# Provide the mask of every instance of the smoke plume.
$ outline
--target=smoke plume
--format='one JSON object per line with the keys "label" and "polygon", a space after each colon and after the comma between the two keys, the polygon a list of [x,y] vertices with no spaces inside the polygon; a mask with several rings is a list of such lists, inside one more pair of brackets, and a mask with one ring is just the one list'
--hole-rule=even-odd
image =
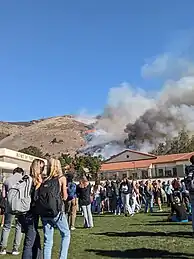
{"label": "smoke plume", "polygon": [[100,154],[107,158],[116,153],[128,147],[132,147],[142,151],[148,152],[154,149],[158,143],[172,137],[176,136],[180,130],[184,128],[190,132],[194,132],[194,66],[192,62],[179,58],[174,60],[166,54],[155,59],[150,65],[146,64],[142,69],[142,75],[147,77],[163,75],[169,71],[173,71],[173,75],[176,75],[176,80],[168,79],[158,91],[151,95],[142,89],[135,89],[130,85],[125,83],[118,87],[110,89],[108,96],[107,104],[101,117],[96,121],[95,126],[96,131],[88,142],[87,149],[92,148],[94,154]]}

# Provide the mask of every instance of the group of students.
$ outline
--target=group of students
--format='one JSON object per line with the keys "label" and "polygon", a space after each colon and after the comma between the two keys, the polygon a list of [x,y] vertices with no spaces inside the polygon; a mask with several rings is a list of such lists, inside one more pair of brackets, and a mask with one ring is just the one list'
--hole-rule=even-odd
{"label": "group of students", "polygon": [[[14,255],[18,255],[22,237],[22,233],[24,233],[24,241],[22,255],[21,259],[39,259],[43,257],[46,259],[52,259],[52,253],[54,228],[58,229],[61,236],[60,259],[67,259],[68,252],[70,241],[70,232],[67,219],[64,213],[64,203],[67,199],[66,177],[62,173],[61,165],[59,160],[52,158],[48,162],[45,174],[45,164],[43,160],[36,159],[32,162],[29,175],[25,174],[22,168],[17,168],[13,171],[13,175],[7,178],[3,184],[1,201],[0,206],[4,214],[4,222],[1,235],[0,246],[0,255],[7,255],[7,247],[9,235],[12,224],[13,217],[16,217],[15,230],[15,235],[12,253]],[[39,223],[39,218],[41,218],[44,236],[44,246],[42,251],[41,249],[41,241],[38,227]]]}
{"label": "group of students", "polygon": [[[99,214],[104,213],[105,211],[119,215],[123,212],[125,216],[129,215],[133,216],[136,212],[137,214],[143,207],[144,213],[153,212],[154,206],[157,207],[159,212],[163,211],[161,206],[165,203],[167,203],[168,207],[171,207],[171,213],[169,219],[173,215],[172,220],[175,220],[175,215],[177,215],[176,221],[191,219],[191,217],[194,205],[194,155],[190,159],[191,165],[185,167],[185,175],[184,179],[177,178],[172,181],[162,182],[159,180],[135,181],[131,181],[125,178],[121,181],[120,180],[112,181],[106,181],[103,185],[97,180],[90,190],[91,209],[93,213],[97,212]],[[88,194],[88,203],[89,201],[89,192]],[[193,227],[194,230],[194,224]]]}
{"label": "group of students", "polygon": [[[36,159],[32,162],[29,175],[25,174],[22,168],[17,168],[13,171],[13,175],[7,178],[3,184],[2,191],[2,197],[0,200],[0,205],[1,213],[4,214],[4,220],[0,242],[0,255],[6,255],[7,251],[7,245],[13,218],[16,217],[15,234],[12,255],[18,255],[23,232],[24,234],[24,241],[22,255],[22,259],[41,259],[43,254],[44,259],[51,259],[52,254],[54,227],[60,231],[61,238],[60,259],[67,259],[68,252],[70,241],[70,230],[75,230],[76,213],[80,209],[84,217],[84,228],[91,228],[94,226],[92,213],[103,213],[105,211],[119,215],[123,212],[125,216],[132,216],[139,211],[144,206],[144,213],[153,212],[154,204],[158,205],[159,211],[162,211],[162,203],[166,201],[171,208],[169,220],[180,222],[187,222],[189,219],[188,215],[192,213],[193,230],[194,228],[194,156],[190,159],[191,165],[185,168],[185,180],[176,179],[172,182],[150,181],[142,182],[129,181],[126,177],[121,181],[107,181],[102,185],[98,180],[92,186],[86,176],[82,176],[78,185],[73,180],[73,174],[70,173],[65,176],[62,171],[61,165],[59,160],[53,158],[49,160],[45,169],[45,161]],[[43,228],[44,238],[44,246],[41,250],[41,242],[38,228],[39,222],[41,218]]]}

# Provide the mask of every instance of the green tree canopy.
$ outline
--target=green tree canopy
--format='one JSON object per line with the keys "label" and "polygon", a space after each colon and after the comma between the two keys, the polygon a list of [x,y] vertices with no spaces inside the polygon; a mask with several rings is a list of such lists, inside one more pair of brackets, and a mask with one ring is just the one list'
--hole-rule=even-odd
{"label": "green tree canopy", "polygon": [[188,132],[183,129],[177,134],[179,135],[171,139],[169,139],[162,143],[159,143],[159,144],[156,149],[152,151],[153,154],[158,155],[172,154],[185,153],[194,151],[194,136],[189,137],[189,136]]}
{"label": "green tree canopy", "polygon": [[73,157],[68,154],[61,154],[61,156],[59,157],[63,170],[66,171],[65,169],[69,164],[73,169],[75,176],[79,178],[80,177],[84,175],[88,175],[89,174],[92,178],[96,178],[98,174],[97,174],[100,169],[102,160],[101,161],[101,157],[84,156],[80,156],[76,155],[77,156]]}
{"label": "green tree canopy", "polygon": [[29,147],[18,150],[18,152],[24,153],[30,155],[42,158],[44,158],[44,156],[41,150],[38,148],[34,146],[29,146]]}
{"label": "green tree canopy", "polygon": [[71,154],[66,154],[62,153],[60,157],[59,158],[59,159],[61,163],[62,168],[66,167],[67,165],[71,165],[72,164],[74,159],[72,159],[74,158],[69,155]]}

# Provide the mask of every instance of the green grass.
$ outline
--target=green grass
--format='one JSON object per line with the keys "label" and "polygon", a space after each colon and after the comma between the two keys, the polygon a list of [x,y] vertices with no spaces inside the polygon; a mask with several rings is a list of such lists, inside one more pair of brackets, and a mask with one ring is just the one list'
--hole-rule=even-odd
{"label": "green grass", "polygon": [[[94,217],[95,228],[91,229],[83,229],[82,226],[83,221],[82,217],[77,217],[77,229],[71,234],[71,242],[68,259],[97,259],[120,258],[177,258],[175,259],[183,258],[185,259],[194,258],[194,241],[191,235],[192,228],[190,223],[184,224],[162,222],[168,217],[163,213],[156,213],[152,215],[137,214],[132,218],[128,217],[107,215],[107,216]],[[53,258],[57,259],[58,257],[60,238],[58,231],[56,231],[54,241]],[[5,258],[10,259],[14,257],[8,255],[6,256],[0,256],[3,259]],[[21,258],[21,256],[15,258]],[[11,239],[9,243],[11,244]]]}

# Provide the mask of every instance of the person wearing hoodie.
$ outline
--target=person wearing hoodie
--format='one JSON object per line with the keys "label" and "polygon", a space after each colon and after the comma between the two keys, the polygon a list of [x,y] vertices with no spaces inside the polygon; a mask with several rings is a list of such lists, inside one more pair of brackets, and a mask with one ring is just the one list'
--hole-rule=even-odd
{"label": "person wearing hoodie", "polygon": [[130,205],[130,201],[132,193],[132,188],[131,184],[128,180],[127,178],[126,179],[125,177],[120,185],[120,189],[121,197],[124,209],[125,216],[127,216],[129,214],[131,216],[135,215],[134,214],[132,211],[132,209]]}

